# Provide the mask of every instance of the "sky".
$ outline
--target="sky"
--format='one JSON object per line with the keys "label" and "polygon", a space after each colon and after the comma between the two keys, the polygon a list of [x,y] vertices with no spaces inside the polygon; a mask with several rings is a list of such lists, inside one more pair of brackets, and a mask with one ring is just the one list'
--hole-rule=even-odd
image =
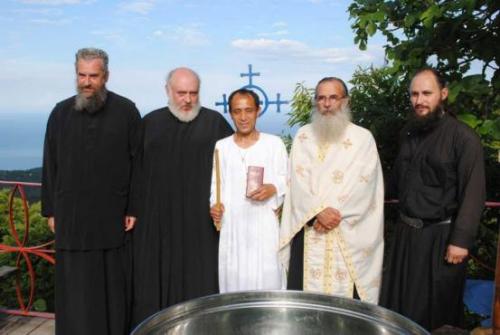
{"label": "sky", "polygon": [[[110,78],[107,88],[133,100],[143,115],[166,104],[167,100],[164,90],[165,75],[172,69],[179,66],[187,66],[198,72],[202,80],[201,101],[204,106],[223,112],[223,108],[214,104],[223,100],[221,96],[250,83],[248,77],[241,77],[240,73],[247,73],[249,64],[260,75],[252,78],[253,83],[274,102],[279,92],[281,100],[290,100],[296,83],[303,82],[309,87],[314,87],[317,81],[326,76],[336,76],[348,81],[357,68],[383,64],[383,40],[377,37],[370,40],[368,50],[364,52],[355,47],[347,9],[351,1],[339,0],[195,0],[143,0],[139,1],[69,0],[2,0],[0,6],[0,133],[9,135],[0,147],[0,169],[27,168],[41,160],[41,149],[46,119],[56,102],[75,94],[74,54],[81,47],[98,47],[107,51],[110,58]],[[289,132],[284,125],[291,107],[281,104],[279,114],[275,105],[270,105],[257,123],[260,130],[275,133]],[[28,160],[21,162],[23,156],[31,156]]]}

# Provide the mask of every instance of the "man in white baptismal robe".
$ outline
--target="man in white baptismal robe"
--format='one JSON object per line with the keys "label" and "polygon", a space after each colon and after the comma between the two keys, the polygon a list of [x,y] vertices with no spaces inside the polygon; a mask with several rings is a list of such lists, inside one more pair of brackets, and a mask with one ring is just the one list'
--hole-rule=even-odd
{"label": "man in white baptismal robe", "polygon": [[[211,203],[211,215],[215,222],[221,224],[219,247],[219,289],[221,293],[234,291],[284,288],[286,279],[279,260],[279,221],[276,213],[282,204],[285,192],[287,172],[287,152],[281,139],[276,136],[258,132],[254,127],[260,110],[258,96],[250,90],[241,89],[232,93],[229,98],[230,114],[236,128],[236,133],[216,142],[216,155],[212,180]],[[263,184],[254,191],[247,193],[247,175],[249,167],[263,168]],[[220,195],[221,204],[217,204],[217,167],[219,171]]]}
{"label": "man in white baptismal robe", "polygon": [[280,256],[284,265],[288,270],[288,288],[357,298],[377,304],[380,288],[384,245],[383,238],[383,210],[384,202],[382,173],[375,141],[369,131],[350,122],[347,87],[343,81],[334,77],[328,77],[321,80],[316,87],[315,104],[311,123],[299,129],[294,139],[290,157],[290,183],[284,204],[280,232]]}

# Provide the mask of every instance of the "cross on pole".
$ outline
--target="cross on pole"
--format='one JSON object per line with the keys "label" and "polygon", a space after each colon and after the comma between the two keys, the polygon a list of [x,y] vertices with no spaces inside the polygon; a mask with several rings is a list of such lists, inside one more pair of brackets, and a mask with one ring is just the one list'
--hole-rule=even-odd
{"label": "cross on pole", "polygon": [[280,93],[277,93],[277,97],[275,101],[269,101],[268,103],[269,105],[274,104],[277,106],[277,113],[280,113],[280,106],[289,103],[289,101],[285,100],[281,100],[280,97]]}
{"label": "cross on pole", "polygon": [[249,77],[249,85],[253,85],[253,76],[260,76],[260,73],[258,72],[252,72],[252,66],[250,63],[248,66],[248,73],[240,73],[240,77]]}
{"label": "cross on pole", "polygon": [[227,113],[228,103],[226,94],[223,94],[222,101],[223,102],[216,102],[215,105],[218,106],[223,106],[225,115]]}

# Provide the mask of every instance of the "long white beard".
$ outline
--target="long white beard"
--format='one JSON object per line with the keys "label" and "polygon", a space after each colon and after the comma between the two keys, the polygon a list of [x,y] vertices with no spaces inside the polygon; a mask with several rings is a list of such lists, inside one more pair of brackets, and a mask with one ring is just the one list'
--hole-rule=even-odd
{"label": "long white beard", "polygon": [[351,121],[351,111],[348,105],[346,104],[333,114],[331,113],[324,115],[317,111],[316,107],[313,108],[312,119],[311,125],[312,125],[313,132],[318,139],[320,143],[332,143],[338,141],[344,133],[346,128]]}
{"label": "long white beard", "polygon": [[168,105],[169,109],[174,116],[182,122],[190,122],[196,118],[200,112],[201,106],[199,102],[195,105],[193,105],[192,109],[188,112],[180,110],[177,105],[173,103],[171,99],[169,99]]}

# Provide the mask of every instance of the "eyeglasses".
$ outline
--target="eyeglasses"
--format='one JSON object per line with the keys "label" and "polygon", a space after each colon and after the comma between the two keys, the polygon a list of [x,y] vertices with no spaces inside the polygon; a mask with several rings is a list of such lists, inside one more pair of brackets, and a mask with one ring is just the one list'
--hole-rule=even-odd
{"label": "eyeglasses", "polygon": [[317,102],[323,103],[327,101],[332,101],[337,102],[345,98],[346,96],[331,95],[329,96],[318,96],[316,99]]}

